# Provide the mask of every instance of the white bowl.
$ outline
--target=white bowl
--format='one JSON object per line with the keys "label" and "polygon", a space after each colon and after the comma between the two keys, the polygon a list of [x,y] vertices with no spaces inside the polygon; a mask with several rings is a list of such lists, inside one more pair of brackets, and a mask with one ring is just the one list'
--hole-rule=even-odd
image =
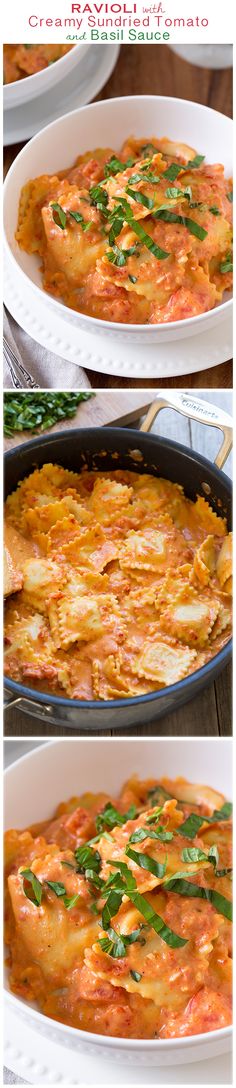
{"label": "white bowl", "polygon": [[17,107],[43,94],[62,80],[77,66],[79,66],[84,58],[85,54],[90,47],[90,43],[75,46],[66,54],[50,65],[46,68],[32,75],[3,86],[3,106],[5,110]]}
{"label": "white bowl", "polygon": [[[31,283],[38,299],[43,289],[39,258],[34,255],[29,255],[19,248],[14,236],[17,224],[18,205],[21,188],[29,179],[46,172],[50,174],[67,167],[73,163],[77,155],[89,148],[100,146],[111,146],[118,151],[127,135],[133,134],[137,137],[168,136],[173,139],[185,142],[206,156],[206,161],[212,163],[220,161],[224,164],[226,177],[232,174],[232,121],[219,113],[198,104],[178,99],[142,95],[138,96],[117,98],[92,104],[70,113],[49,125],[29,142],[20,153],[9,171],[5,183],[4,213],[6,242],[11,261],[20,269],[23,295],[26,276]],[[232,308],[232,300],[227,300],[213,310],[196,317],[160,325],[130,325],[96,319],[70,309],[46,292],[44,296],[49,313],[60,314],[66,323],[96,334],[143,344],[169,341],[188,337],[218,324]]]}
{"label": "white bowl", "polygon": [[[85,788],[96,792],[101,790],[110,791],[116,795],[125,779],[135,772],[142,778],[167,774],[171,777],[182,775],[190,780],[210,785],[224,793],[228,799],[232,796],[232,743],[231,739],[131,739],[58,739],[40,746],[10,766],[5,773],[5,828],[23,828],[27,825],[43,820],[52,814],[59,801],[84,792]],[[22,999],[16,997],[7,990],[7,1001],[19,1017],[40,1034],[48,1037],[61,1045],[107,1059],[146,1066],[173,1065],[209,1058],[224,1053],[230,1049],[231,1027],[190,1037],[155,1041],[111,1038],[86,1032],[62,1024],[46,1017]]]}

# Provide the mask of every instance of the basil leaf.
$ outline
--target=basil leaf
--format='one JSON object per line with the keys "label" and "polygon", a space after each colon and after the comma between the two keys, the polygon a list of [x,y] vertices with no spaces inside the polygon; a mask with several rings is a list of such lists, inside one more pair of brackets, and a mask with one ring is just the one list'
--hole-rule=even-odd
{"label": "basil leaf", "polygon": [[213,207],[209,207],[209,211],[215,216],[220,216],[221,214],[220,210],[215,206],[211,206]]}
{"label": "basil leaf", "polygon": [[99,185],[91,188],[89,194],[92,204],[96,205],[97,208],[106,216],[106,208],[108,201],[108,192]]}
{"label": "basil leaf", "polygon": [[141,980],[142,976],[142,974],[136,971],[131,969],[130,972],[130,974],[134,981],[138,982]]}
{"label": "basil leaf", "polygon": [[148,155],[152,152],[152,156],[153,158],[153,154],[157,154],[157,149],[151,142],[144,145],[140,148],[141,154],[142,157],[146,157]]}
{"label": "basil leaf", "polygon": [[170,199],[177,199],[178,197],[182,198],[184,197],[189,200],[191,200],[192,192],[190,187],[188,187],[184,190],[174,187],[166,189],[166,196]]}
{"label": "basil leaf", "polygon": [[172,163],[168,168],[168,169],[164,171],[163,176],[165,178],[166,178],[171,181],[175,181],[178,175],[184,168],[182,164]]}
{"label": "basil leaf", "polygon": [[129,846],[127,846],[125,852],[128,857],[135,862],[138,866],[154,875],[159,878],[161,878],[165,875],[166,869],[166,861],[163,863],[157,861],[153,858],[147,854],[140,853],[132,850]]}
{"label": "basil leaf", "polygon": [[200,898],[208,900],[216,908],[217,912],[221,914],[229,920],[232,920],[232,903],[219,893],[209,888],[205,888],[183,879],[176,880],[176,876],[165,883],[165,889],[186,897]]}
{"label": "basil leaf", "polygon": [[109,177],[116,174],[120,172],[124,172],[127,168],[132,167],[135,161],[133,158],[129,158],[126,162],[123,162],[116,157],[117,156],[112,156],[106,164],[104,168],[104,177]]}
{"label": "basil leaf", "polygon": [[126,263],[126,258],[125,254],[118,246],[114,245],[113,249],[109,251],[107,251],[106,256],[110,263],[112,263],[117,266],[120,267],[124,266]]}
{"label": "basil leaf", "polygon": [[101,866],[101,858],[99,853],[97,850],[93,851],[87,844],[80,847],[75,850],[75,857],[79,871],[83,872],[88,869],[98,874]]}
{"label": "basil leaf", "polygon": [[168,223],[174,223],[184,225],[188,229],[190,233],[197,237],[200,240],[204,240],[208,232],[195,221],[188,217],[176,214],[170,211],[163,209],[161,209],[154,213],[154,218],[164,221]]}
{"label": "basil leaf", "polygon": [[219,861],[219,854],[218,849],[216,845],[212,845],[210,848],[208,855],[208,860],[212,863],[215,868]]}
{"label": "basil leaf", "polygon": [[132,220],[132,229],[150,252],[159,260],[163,260],[170,256],[168,252],[161,249],[153,240],[150,235],[146,233],[139,222]]}
{"label": "basil leaf", "polygon": [[157,807],[157,805],[161,806],[159,809],[160,812],[163,807],[165,801],[174,799],[173,795],[172,795],[166,790],[164,786],[160,785],[156,785],[158,786],[153,787],[148,791],[147,798],[148,800],[151,799],[151,807]]}
{"label": "basil leaf", "polygon": [[224,274],[233,271],[233,264],[231,254],[230,252],[225,258],[223,262],[220,264],[219,269],[222,274]]}
{"label": "basil leaf", "polygon": [[116,826],[121,826],[127,822],[128,820],[133,819],[136,815],[137,809],[133,804],[130,808],[125,814],[121,814],[109,801],[105,806],[101,813],[98,814],[95,821],[96,825],[96,829],[100,832],[106,827],[112,829]]}
{"label": "basil leaf", "polygon": [[142,168],[142,172],[132,175],[129,179],[129,186],[133,186],[133,185],[142,181],[145,181],[151,183],[158,183],[160,180],[160,178],[149,171],[146,173],[144,172],[144,168]]}
{"label": "basil leaf", "polygon": [[229,868],[225,868],[221,870],[216,870],[215,872],[215,876],[218,877],[224,877],[225,875],[232,874],[233,870],[230,866]]}
{"label": "basil leaf", "polygon": [[179,827],[177,832],[185,837],[192,839],[197,835],[200,828],[203,824],[205,819],[203,816],[199,816],[195,813],[191,813],[183,823]]}
{"label": "basil leaf", "polygon": [[150,210],[153,209],[154,205],[154,200],[150,197],[147,196],[139,191],[131,191],[128,185],[126,188],[127,195],[128,195],[136,202],[142,205],[148,209]]}
{"label": "basil leaf", "polygon": [[133,843],[144,841],[144,839],[149,838],[154,840],[158,840],[162,842],[171,841],[173,838],[173,832],[166,831],[162,825],[158,826],[155,831],[150,829],[148,826],[145,828],[138,828],[130,837],[128,842]]}
{"label": "basil leaf", "polygon": [[111,919],[116,915],[121,905],[124,892],[123,889],[120,891],[113,889],[108,896],[108,898],[102,912],[102,925],[105,930],[107,930],[110,924]]}
{"label": "basil leaf", "polygon": [[188,942],[176,934],[166,925],[161,917],[154,912],[151,906],[144,896],[138,892],[135,878],[132,875],[126,864],[120,861],[109,860],[108,863],[114,867],[119,869],[124,877],[122,895],[125,894],[130,900],[136,908],[142,915],[147,923],[151,926],[170,947],[179,947],[184,945]]}
{"label": "basil leaf", "polygon": [[48,429],[54,425],[58,420],[66,418],[72,418],[76,413],[78,404],[83,401],[88,399],[91,395],[90,393],[65,393],[51,391],[50,393],[40,391],[36,393],[32,391],[28,392],[22,390],[19,394],[10,392],[4,394],[4,433],[10,437],[14,435],[14,432],[20,432],[24,430],[35,431]]}
{"label": "basil leaf", "polygon": [[75,894],[69,897],[65,895],[63,902],[67,910],[72,909],[80,898],[79,894]]}
{"label": "basil leaf", "polygon": [[50,881],[47,880],[46,883],[49,888],[53,891],[54,891],[57,897],[60,897],[66,895],[66,889],[63,883]]}
{"label": "basil leaf", "polygon": [[137,281],[137,277],[131,274],[130,273],[128,277],[131,282],[131,283],[135,284]]}
{"label": "basil leaf", "polygon": [[94,915],[99,916],[99,912],[100,913],[98,909],[96,901],[90,905],[90,910]]}
{"label": "basil leaf", "polygon": [[51,206],[53,210],[53,219],[56,225],[60,227],[60,228],[64,230],[66,226],[67,219],[67,215],[66,213],[61,206],[57,203],[52,203]]}
{"label": "basil leaf", "polygon": [[230,203],[234,202],[233,201],[233,193],[232,191],[228,193],[227,194],[227,198]]}
{"label": "basil leaf", "polygon": [[[39,906],[41,903],[43,891],[43,886],[34,873],[29,869],[24,869],[26,870],[21,870],[20,874],[23,879],[23,890],[25,895],[34,905]],[[27,883],[31,885],[32,891],[31,895],[28,890],[27,892]],[[26,887],[24,886],[26,882]]]}
{"label": "basil leaf", "polygon": [[109,234],[109,244],[112,245],[115,241],[116,238],[120,233],[123,227],[124,221],[124,217],[119,216],[115,218],[110,229]]}
{"label": "basil leaf", "polygon": [[183,168],[187,170],[190,169],[198,168],[202,163],[205,159],[205,156],[199,154],[194,157],[194,159],[188,161],[187,165]]}
{"label": "basil leaf", "polygon": [[199,848],[193,847],[187,847],[182,850],[181,856],[181,860],[191,863],[191,862],[196,863],[202,860],[207,860],[208,856],[204,851]]}
{"label": "basil leaf", "polygon": [[85,232],[93,225],[92,221],[85,221],[84,218],[81,213],[80,213],[76,211],[75,212],[71,211],[73,212],[70,212],[70,217],[74,219],[75,221],[81,225],[83,231]]}

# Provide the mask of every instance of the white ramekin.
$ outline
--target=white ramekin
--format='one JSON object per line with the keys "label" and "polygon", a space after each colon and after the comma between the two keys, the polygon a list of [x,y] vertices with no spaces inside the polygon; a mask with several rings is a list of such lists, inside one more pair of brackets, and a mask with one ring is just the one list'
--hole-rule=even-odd
{"label": "white ramekin", "polygon": [[87,51],[90,47],[90,43],[86,43],[75,46],[66,54],[52,64],[31,76],[26,77],[20,80],[4,85],[3,90],[3,104],[4,110],[15,108],[27,102],[31,101],[34,97],[39,97],[63,80],[75,67],[79,67]]}
{"label": "white ramekin", "polygon": [[[51,816],[59,801],[81,793],[86,789],[96,792],[102,790],[117,794],[122,784],[131,774],[136,773],[142,778],[181,775],[192,781],[208,784],[220,791],[228,798],[232,796],[232,739],[221,739],[220,743],[214,739],[123,739],[72,739],[58,740],[41,745],[9,767],[5,774],[5,828],[22,828]],[[44,1016],[29,1004],[8,991],[6,978],[6,999],[19,1017],[40,1034],[69,1048],[114,1061],[145,1066],[179,1065],[219,1055],[229,1050],[231,1039],[231,1027],[190,1037],[155,1041],[112,1038],[85,1032],[62,1024]],[[41,1042],[41,1055],[44,1050]]]}
{"label": "white ramekin", "polygon": [[[40,268],[40,260],[34,255],[28,255],[20,249],[15,239],[20,191],[25,182],[41,174],[54,173],[73,164],[77,155],[88,149],[100,146],[109,146],[118,151],[126,137],[131,134],[137,137],[169,136],[173,140],[183,141],[204,155],[209,163],[223,162],[226,176],[232,176],[232,123],[230,119],[213,110],[198,104],[178,99],[149,96],[136,96],[112,99],[95,103],[72,112],[49,125],[30,141],[19,154],[9,171],[5,183],[4,214],[6,242],[11,261],[20,269],[23,294],[26,278],[30,281],[37,298],[43,289]],[[228,299],[213,310],[196,317],[160,325],[132,325],[110,322],[83,315],[67,307],[46,292],[44,297],[49,312],[60,315],[68,325],[73,325],[97,336],[101,334],[124,341],[128,338],[130,342],[142,344],[179,340],[217,326],[232,308],[232,301]]]}

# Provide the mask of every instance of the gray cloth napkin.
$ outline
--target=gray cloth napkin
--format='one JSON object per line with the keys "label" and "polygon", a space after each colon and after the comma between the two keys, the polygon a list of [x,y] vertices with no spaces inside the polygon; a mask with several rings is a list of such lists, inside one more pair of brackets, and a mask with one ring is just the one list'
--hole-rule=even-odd
{"label": "gray cloth napkin", "polygon": [[16,1075],[5,1067],[3,1069],[3,1084],[28,1084],[29,1082]]}
{"label": "gray cloth napkin", "polygon": [[[3,332],[7,342],[16,356],[17,360],[21,363],[42,389],[80,390],[92,387],[84,369],[75,365],[45,349],[35,341],[17,324],[8,311],[4,308]],[[3,383],[5,390],[14,388],[9,367],[4,357],[4,366]]]}

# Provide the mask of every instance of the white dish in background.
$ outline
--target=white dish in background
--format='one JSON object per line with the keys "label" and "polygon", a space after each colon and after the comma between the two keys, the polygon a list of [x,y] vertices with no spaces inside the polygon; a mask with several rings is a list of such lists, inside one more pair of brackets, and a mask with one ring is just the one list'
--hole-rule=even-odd
{"label": "white dish in background", "polygon": [[171,43],[169,47],[179,56],[183,59],[195,66],[215,70],[225,69],[233,66],[233,46],[229,44],[215,44],[201,43],[193,45],[187,43],[180,45]]}
{"label": "white dish in background", "polygon": [[[227,798],[232,797],[232,740],[222,739],[220,743],[212,739],[149,739],[86,739],[80,741],[72,739],[55,741],[42,745],[11,765],[5,772],[5,828],[21,828],[44,819],[51,815],[60,801],[79,794],[86,788],[95,792],[106,789],[116,796],[125,778],[136,772],[141,778],[168,775],[174,778],[180,774],[190,780],[210,785],[224,793]],[[33,1031],[72,1051],[93,1057],[140,1067],[175,1066],[206,1059],[229,1052],[232,1033],[230,1027],[208,1033],[168,1040],[144,1040],[122,1039],[101,1036],[75,1029],[46,1017],[30,1005],[7,991],[7,1006]],[[41,1038],[40,1055],[43,1062],[43,1043]]]}
{"label": "white dish in background", "polygon": [[91,48],[89,43],[75,45],[69,52],[50,65],[36,73],[3,86],[3,104],[4,110],[15,108],[26,103],[30,100],[35,98],[57,86],[64,77],[75,68],[79,68],[89,48]]}
{"label": "white dish in background", "polygon": [[61,315],[67,324],[102,337],[143,345],[179,341],[212,328],[218,330],[222,321],[232,310],[232,300],[224,301],[208,312],[185,320],[159,325],[130,325],[96,319],[72,310],[43,290],[39,259],[34,255],[27,254],[19,247],[15,239],[20,191],[28,179],[47,172],[52,173],[67,167],[75,161],[76,154],[97,146],[109,146],[118,151],[127,134],[150,137],[167,135],[172,139],[183,141],[205,155],[208,162],[218,162],[220,158],[224,165],[226,176],[232,176],[232,123],[230,119],[207,107],[180,99],[141,95],[137,96],[110,99],[89,105],[66,115],[45,128],[24,147],[11,166],[4,185],[4,205],[5,235],[10,261],[20,272],[22,297],[29,281],[38,303],[44,292],[50,320],[53,312],[58,319]]}
{"label": "white dish in background", "polygon": [[57,118],[78,107],[85,105],[93,99],[100,91],[109,78],[116,64],[119,52],[119,45],[94,45],[81,60],[78,73],[77,67],[61,80],[60,85],[51,89],[50,98],[47,93],[32,101],[27,101],[23,107],[19,106],[9,111],[5,112],[3,120],[3,142],[5,147],[16,142],[28,140]]}
{"label": "white dish in background", "polygon": [[114,338],[109,340],[104,336],[97,341],[94,335],[67,323],[62,317],[49,312],[43,291],[37,300],[28,279],[22,292],[21,279],[17,265],[13,266],[5,254],[4,299],[7,308],[14,318],[30,337],[45,348],[55,353],[55,387],[60,388],[60,358],[68,360],[78,366],[114,377],[129,378],[136,380],[160,379],[197,373],[211,367],[225,362],[232,358],[232,323],[228,315],[217,329],[211,328],[193,337],[180,341],[146,345],[133,343]]}

